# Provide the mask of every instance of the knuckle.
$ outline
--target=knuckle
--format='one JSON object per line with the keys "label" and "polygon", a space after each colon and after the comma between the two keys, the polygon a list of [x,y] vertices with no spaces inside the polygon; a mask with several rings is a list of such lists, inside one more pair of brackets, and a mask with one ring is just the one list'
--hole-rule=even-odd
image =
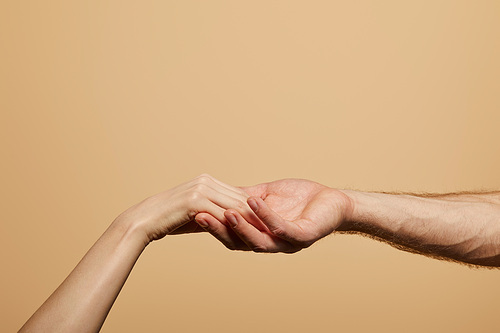
{"label": "knuckle", "polygon": [[235,205],[234,205],[237,211],[238,210],[240,212],[245,211],[247,207],[246,203],[242,203],[244,202],[237,200],[239,201],[236,201]]}
{"label": "knuckle", "polygon": [[298,252],[303,248],[301,247],[293,247],[283,251],[283,253],[290,254],[292,254]]}
{"label": "knuckle", "polygon": [[196,178],[197,182],[206,184],[207,183],[212,180],[212,177],[208,174],[204,173],[202,174],[201,174]]}
{"label": "knuckle", "polygon": [[304,240],[298,240],[300,241],[296,241],[296,245],[302,249],[302,248],[306,248],[310,247],[313,243],[312,241]]}
{"label": "knuckle", "polygon": [[304,235],[304,236],[296,240],[295,243],[297,245],[301,248],[307,248],[309,247],[315,242],[317,238],[313,235]]}
{"label": "knuckle", "polygon": [[193,190],[188,193],[187,200],[189,206],[191,207],[196,204],[201,200],[205,197],[204,196],[201,192],[202,191]]}
{"label": "knuckle", "polygon": [[284,226],[277,225],[279,226],[274,226],[274,227],[270,229],[271,233],[276,236],[281,238],[282,237],[286,235],[286,233],[283,227]]}
{"label": "knuckle", "polygon": [[258,210],[260,211],[256,214],[261,218],[264,220],[271,220],[271,216],[270,213],[264,210]]}
{"label": "knuckle", "polygon": [[[187,213],[187,217],[189,221],[194,220],[196,216],[198,213],[198,211],[193,208],[188,208]],[[191,207],[193,207],[192,205]]]}
{"label": "knuckle", "polygon": [[267,248],[265,246],[261,245],[253,245],[251,248],[253,252],[259,253],[266,252],[267,252]]}
{"label": "knuckle", "polygon": [[238,250],[237,246],[233,243],[225,243],[226,248],[232,251],[234,251]]}
{"label": "knuckle", "polygon": [[194,192],[201,194],[205,193],[207,189],[207,185],[202,183],[197,183],[192,187],[191,191]]}

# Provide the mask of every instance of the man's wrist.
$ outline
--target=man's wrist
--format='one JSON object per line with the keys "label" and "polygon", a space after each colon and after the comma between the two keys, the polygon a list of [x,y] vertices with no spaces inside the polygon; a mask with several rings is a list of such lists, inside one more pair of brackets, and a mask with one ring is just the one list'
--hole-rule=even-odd
{"label": "man's wrist", "polygon": [[332,189],[332,204],[339,207],[340,213],[339,220],[334,222],[336,225],[335,231],[346,231],[351,229],[352,225],[355,207],[355,191],[348,190]]}
{"label": "man's wrist", "polygon": [[342,190],[343,193],[349,198],[350,206],[346,212],[344,224],[343,222],[341,231],[349,231],[366,232],[377,225],[377,217],[385,204],[387,204],[380,196],[385,196],[386,194],[373,193],[350,190]]}

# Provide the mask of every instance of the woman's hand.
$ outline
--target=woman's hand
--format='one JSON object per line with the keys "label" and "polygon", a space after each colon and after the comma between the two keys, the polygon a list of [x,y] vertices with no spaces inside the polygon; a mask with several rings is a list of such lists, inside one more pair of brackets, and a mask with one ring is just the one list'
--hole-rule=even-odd
{"label": "woman's hand", "polygon": [[148,198],[128,209],[118,216],[59,287],[22,327],[20,332],[98,332],[137,260],[149,242],[159,239],[172,232],[185,232],[194,231],[193,218],[199,213],[207,213],[225,223],[224,211],[228,208],[236,208],[250,219],[252,213],[246,202],[248,195],[242,190],[225,184],[208,175],[201,175],[193,180]]}
{"label": "woman's hand", "polygon": [[192,180],[173,188],[150,197],[131,207],[118,216],[115,222],[128,224],[143,232],[148,243],[163,238],[166,234],[177,233],[199,232],[203,230],[193,220],[198,213],[207,213],[216,218],[223,223],[228,223],[223,213],[227,209],[232,208],[237,209],[250,218],[256,219],[246,202],[248,194],[239,188],[228,185],[207,174],[202,174]]}

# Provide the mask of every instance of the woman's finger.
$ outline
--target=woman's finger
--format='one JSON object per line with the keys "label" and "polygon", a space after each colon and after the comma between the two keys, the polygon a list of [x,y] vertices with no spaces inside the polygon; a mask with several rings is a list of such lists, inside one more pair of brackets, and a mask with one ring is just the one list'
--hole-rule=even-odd
{"label": "woman's finger", "polygon": [[217,179],[216,178],[206,174],[200,176],[200,177],[204,176],[207,177],[215,183],[220,186],[226,188],[226,189],[231,191],[240,196],[242,196],[246,198],[244,199],[248,198],[248,194],[246,192],[239,188],[225,183]]}
{"label": "woman's finger", "polygon": [[240,189],[224,183],[207,174],[203,174],[186,183],[186,188],[192,187],[198,185],[205,185],[210,186],[214,189],[233,197],[245,200],[248,198],[248,194]]}
{"label": "woman's finger", "polygon": [[228,249],[233,250],[242,250],[249,251],[250,249],[234,232],[225,225],[211,215],[207,213],[201,213],[196,215],[195,220],[201,228],[208,232],[227,247]]}
{"label": "woman's finger", "polygon": [[192,205],[196,205],[198,200],[202,198],[206,198],[213,203],[225,209],[233,208],[241,210],[246,210],[251,212],[250,208],[243,197],[236,198],[234,193],[228,194],[227,191],[220,188],[216,189],[209,185],[203,184],[197,184],[186,192],[191,196]]}
{"label": "woman's finger", "polygon": [[231,228],[235,233],[249,248],[255,252],[289,252],[292,248],[291,244],[281,239],[259,230],[245,220],[238,211],[230,209],[225,212],[224,214]]}

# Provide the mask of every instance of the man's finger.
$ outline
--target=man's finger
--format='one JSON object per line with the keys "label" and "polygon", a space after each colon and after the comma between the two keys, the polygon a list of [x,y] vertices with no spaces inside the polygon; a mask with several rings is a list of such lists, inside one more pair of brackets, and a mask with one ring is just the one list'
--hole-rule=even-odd
{"label": "man's finger", "polygon": [[265,232],[260,231],[244,219],[238,211],[231,209],[225,212],[224,214],[231,228],[248,247],[255,252],[289,252],[292,247],[289,243],[279,238],[273,236]]}
{"label": "man's finger", "polygon": [[247,199],[248,205],[267,227],[272,234],[280,238],[293,243],[298,241],[300,238],[301,230],[299,226],[295,223],[284,220],[281,216],[271,209],[268,206],[261,198],[255,197],[251,197]]}
{"label": "man's finger", "polygon": [[229,250],[244,250],[248,251],[250,250],[246,244],[230,229],[223,224],[210,214],[206,213],[198,213],[195,218],[196,223],[201,226],[201,228],[209,233],[226,246]]}

